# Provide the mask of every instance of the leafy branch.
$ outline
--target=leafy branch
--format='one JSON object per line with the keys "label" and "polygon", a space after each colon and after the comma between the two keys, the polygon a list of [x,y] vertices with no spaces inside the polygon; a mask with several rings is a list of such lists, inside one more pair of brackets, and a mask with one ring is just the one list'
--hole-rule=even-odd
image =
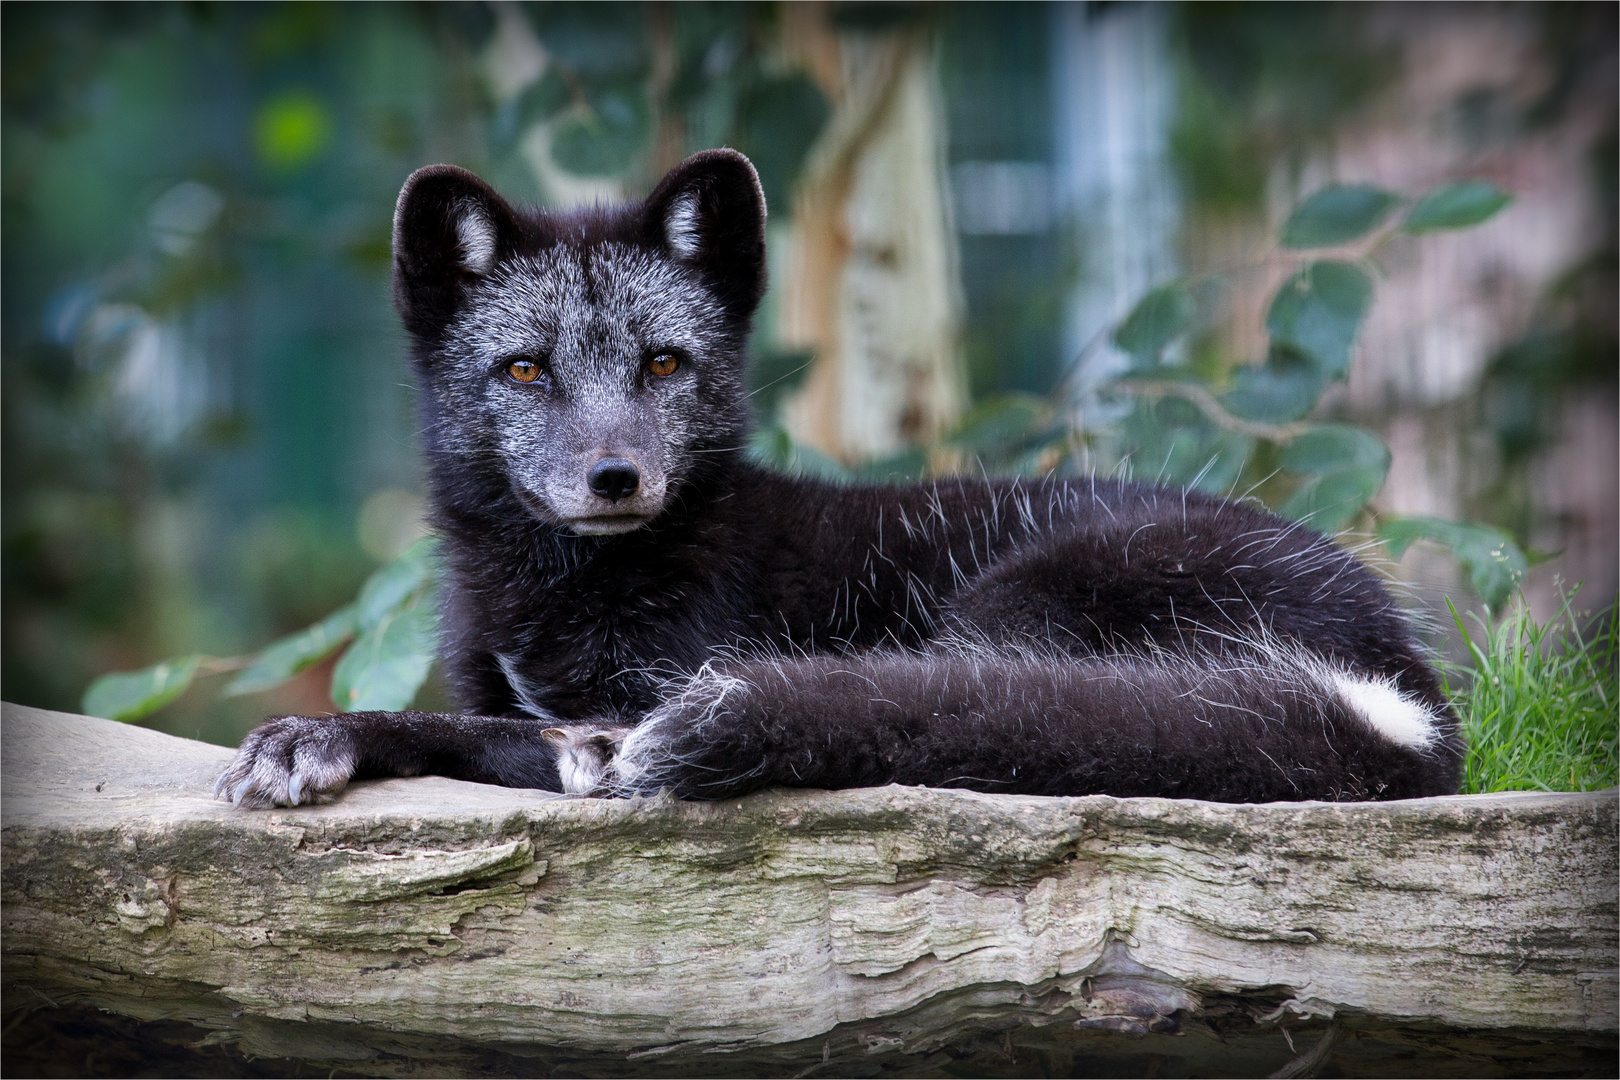
{"label": "leafy branch", "polygon": [[[1395,558],[1419,539],[1450,549],[1490,608],[1499,611],[1523,577],[1530,558],[1508,535],[1489,526],[1427,518],[1380,517],[1367,506],[1383,486],[1390,463],[1389,450],[1374,432],[1356,425],[1309,421],[1325,390],[1348,377],[1354,343],[1373,300],[1374,281],[1360,264],[1391,236],[1470,227],[1488,219],[1509,204],[1512,197],[1483,179],[1442,184],[1413,201],[1398,225],[1390,222],[1405,199],[1372,185],[1334,185],[1312,195],[1291,213],[1278,234],[1279,254],[1352,246],[1362,249],[1356,261],[1304,258],[1273,296],[1264,321],[1270,342],[1263,360],[1215,376],[1166,361],[1167,350],[1195,326],[1197,305],[1187,279],[1170,282],[1149,293],[1115,329],[1111,341],[1130,358],[1130,368],[1113,382],[1116,389],[1152,401],[1172,396],[1192,403],[1200,414],[1195,422],[1140,412],[1124,425],[1126,438],[1169,447],[1164,460],[1173,463],[1178,444],[1193,451],[1183,455],[1189,468],[1199,452],[1224,451],[1229,459],[1217,479],[1241,476],[1269,443],[1264,460],[1278,462],[1292,489],[1274,507],[1282,514],[1333,533],[1366,514]],[[1198,483],[1198,476],[1175,476],[1169,478]]]}
{"label": "leafy branch", "polygon": [[1286,443],[1309,429],[1311,425],[1303,422],[1284,424],[1274,424],[1243,419],[1230,413],[1208,388],[1198,383],[1169,380],[1141,379],[1120,379],[1114,384],[1121,389],[1150,397],[1174,396],[1193,402],[1209,420],[1226,430],[1251,437],[1265,439],[1279,443]]}
{"label": "leafy branch", "polygon": [[368,578],[355,601],[338,609],[313,625],[278,640],[254,654],[221,659],[196,655],[167,660],[140,671],[106,674],[91,683],[80,707],[87,714],[125,721],[139,719],[176,700],[201,675],[237,673],[223,691],[225,697],[261,692],[284,684],[312,666],[344,650],[332,673],[331,698],[344,710],[398,710],[409,706],[426,678],[436,653],[436,539],[423,538]]}
{"label": "leafy branch", "polygon": [[[1223,493],[1240,488],[1260,491],[1278,513],[1332,533],[1362,519],[1397,558],[1415,541],[1438,545],[1454,555],[1489,608],[1500,612],[1533,558],[1506,533],[1484,524],[1380,515],[1368,505],[1383,487],[1390,464],[1390,450],[1374,432],[1358,425],[1313,419],[1325,391],[1347,378],[1357,338],[1374,297],[1374,279],[1367,269],[1378,249],[1394,235],[1416,235],[1480,224],[1508,205],[1512,197],[1485,180],[1464,180],[1440,185],[1412,201],[1371,185],[1333,185],[1306,198],[1283,223],[1275,247],[1258,262],[1174,279],[1148,292],[1119,323],[1090,341],[1050,400],[1010,394],[983,402],[941,441],[943,447],[989,471],[1040,473],[1064,467],[1086,471],[1093,446],[1099,444],[1117,461],[1153,462],[1159,479]],[[1173,357],[1173,348],[1214,319],[1199,308],[1208,283],[1280,264],[1291,270],[1266,309],[1267,348],[1259,361],[1213,369]],[[1129,361],[1101,390],[1132,411],[1101,429],[1084,430],[1070,415],[1080,365],[1093,358],[1106,340]],[[762,457],[783,467],[856,475],[898,473],[951,458],[934,450],[867,465],[858,474],[809,455],[778,433],[774,442],[755,444]],[[1169,400],[1190,404],[1193,409],[1159,407]]]}

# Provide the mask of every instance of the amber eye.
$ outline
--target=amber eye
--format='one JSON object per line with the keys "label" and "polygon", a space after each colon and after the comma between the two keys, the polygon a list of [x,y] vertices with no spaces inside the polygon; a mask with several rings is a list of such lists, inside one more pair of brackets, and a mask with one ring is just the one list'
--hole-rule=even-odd
{"label": "amber eye", "polygon": [[661,354],[648,361],[647,367],[652,374],[661,377],[671,376],[679,367],[679,361],[677,357],[671,354]]}
{"label": "amber eye", "polygon": [[507,365],[506,372],[513,380],[522,383],[530,383],[536,380],[541,373],[540,365],[531,360],[522,359],[513,361]]}

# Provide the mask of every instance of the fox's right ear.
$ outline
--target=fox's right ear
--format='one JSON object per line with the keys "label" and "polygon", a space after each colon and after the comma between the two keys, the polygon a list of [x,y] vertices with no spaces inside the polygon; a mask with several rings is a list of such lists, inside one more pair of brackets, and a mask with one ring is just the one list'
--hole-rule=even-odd
{"label": "fox's right ear", "polygon": [[433,334],[452,317],[460,301],[463,285],[490,272],[498,261],[515,249],[518,233],[517,217],[508,203],[476,175],[453,165],[433,165],[417,170],[406,180],[397,202],[393,225],[393,291],[395,304],[409,331],[420,336]]}
{"label": "fox's right ear", "polygon": [[669,172],[646,199],[643,212],[647,238],[675,259],[705,272],[718,290],[723,303],[741,317],[751,315],[765,291],[766,280],[765,243],[766,204],[758,175],[749,160],[736,150],[720,149],[696,152]]}

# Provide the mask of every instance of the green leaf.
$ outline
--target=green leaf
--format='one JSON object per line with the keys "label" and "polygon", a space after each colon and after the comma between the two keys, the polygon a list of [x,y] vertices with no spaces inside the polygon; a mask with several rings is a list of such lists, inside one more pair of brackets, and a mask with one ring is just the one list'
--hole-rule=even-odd
{"label": "green leaf", "polygon": [[745,91],[736,102],[734,145],[752,159],[760,176],[768,207],[786,211],[792,187],[809,152],[833,110],[816,83],[800,71],[782,76],[749,80]]}
{"label": "green leaf", "polygon": [[644,88],[637,85],[610,87],[589,96],[590,111],[564,119],[553,132],[550,146],[552,158],[564,170],[579,176],[619,176],[631,168],[647,143],[651,129],[649,106]]}
{"label": "green leaf", "polygon": [[755,462],[780,472],[790,472],[792,468],[794,444],[790,434],[779,424],[758,426],[749,439],[748,454]]}
{"label": "green leaf", "polygon": [[639,4],[552,4],[535,7],[535,29],[546,50],[555,61],[567,67],[581,80],[639,81],[648,69],[651,59],[649,47],[652,38],[647,23],[648,16]]}
{"label": "green leaf", "polygon": [[796,443],[792,446],[790,471],[795,475],[815,477],[831,480],[848,480],[851,476],[851,470],[840,461],[807,444]]}
{"label": "green leaf", "polygon": [[1371,185],[1337,185],[1315,193],[1294,210],[1281,231],[1281,245],[1292,250],[1339,245],[1359,238],[1379,225],[1399,201],[1395,195]]}
{"label": "green leaf", "polygon": [[1279,508],[1279,513],[1291,519],[1306,521],[1313,527],[1325,533],[1333,533],[1346,526],[1381,488],[1386,477],[1387,467],[1361,467],[1334,471],[1314,476],[1301,485]]}
{"label": "green leaf", "polygon": [[1046,402],[1030,394],[1010,393],[990,398],[974,408],[944,440],[948,444],[980,456],[992,456],[1020,446],[1040,427],[1040,421],[1046,409]]}
{"label": "green leaf", "polygon": [[1112,340],[1117,347],[1131,356],[1135,368],[1152,368],[1158,364],[1166,347],[1188,328],[1196,311],[1194,299],[1180,283],[1171,283],[1152,290],[1135,307],[1113,333]]}
{"label": "green leaf", "polygon": [[1328,378],[1341,378],[1348,368],[1350,349],[1372,297],[1372,279],[1356,266],[1342,262],[1324,261],[1311,264],[1286,282],[1277,293],[1268,312],[1266,325],[1274,344],[1296,352],[1315,363]]}
{"label": "green leaf", "polygon": [[897,453],[865,461],[851,470],[853,477],[863,481],[911,481],[919,479],[926,470],[928,462],[926,451],[921,447],[905,449]]}
{"label": "green leaf", "polygon": [[815,355],[812,350],[764,347],[756,350],[748,369],[749,398],[756,416],[767,421],[774,419],[781,400],[803,384]]}
{"label": "green leaf", "polygon": [[792,475],[809,476],[835,480],[848,480],[851,476],[850,470],[837,460],[805,444],[797,444],[781,424],[757,429],[749,441],[748,452],[753,459],[769,468]]}
{"label": "green leaf", "polygon": [[1280,462],[1285,471],[1308,476],[1279,509],[1283,515],[1296,520],[1308,520],[1315,528],[1331,533],[1345,527],[1382,487],[1390,465],[1390,452],[1375,434],[1355,426],[1342,424],[1317,424],[1292,440],[1283,450]]}
{"label": "green leaf", "polygon": [[1249,436],[1220,432],[1213,435],[1201,448],[1203,459],[1194,473],[1186,481],[1194,488],[1219,496],[1229,495],[1237,484],[1244,468],[1254,451],[1255,440]]}
{"label": "green leaf", "polygon": [[1414,541],[1425,540],[1439,544],[1451,550],[1468,573],[1473,587],[1492,610],[1500,610],[1521,582],[1529,564],[1524,551],[1504,532],[1485,525],[1456,522],[1431,517],[1415,516],[1389,519],[1379,524],[1378,535],[1385,543],[1392,558],[1399,559]]}
{"label": "green leaf", "polygon": [[1472,585],[1492,610],[1500,610],[1520,584],[1528,568],[1528,561],[1522,549],[1504,532],[1483,525],[1463,525],[1450,546],[1469,575]]}
{"label": "green leaf", "polygon": [[437,550],[437,539],[430,536],[419,539],[393,561],[374,572],[364,585],[355,604],[356,621],[360,631],[366,631],[377,625],[386,615],[403,604],[432,580],[434,575],[433,558]]}
{"label": "green leaf", "polygon": [[1152,481],[1184,486],[1208,463],[1210,455],[1204,448],[1208,432],[1201,427],[1175,426],[1167,429],[1159,441],[1140,449],[1153,456],[1140,456],[1138,467],[1145,470],[1153,467]]}
{"label": "green leaf", "polygon": [[550,65],[540,78],[500,105],[491,118],[490,132],[493,144],[504,152],[510,150],[533,124],[547,120],[571,104],[573,99],[566,81],[557,65]]}
{"label": "green leaf", "polygon": [[1467,180],[1440,185],[1424,195],[1407,215],[1402,227],[1407,233],[1419,233],[1433,230],[1463,228],[1484,222],[1509,204],[1514,197],[1487,180]]}
{"label": "green leaf", "polygon": [[1313,426],[1294,438],[1285,448],[1281,457],[1281,465],[1285,470],[1298,474],[1325,473],[1355,469],[1377,469],[1387,471],[1390,461],[1390,452],[1381,439],[1367,429],[1345,424],[1322,424]]}
{"label": "green leaf", "polygon": [[436,651],[437,623],[434,590],[426,589],[400,608],[388,612],[374,625],[364,631],[347,650],[334,669],[331,691],[332,700],[344,711],[378,710],[395,711],[408,707],[430,670]]}
{"label": "green leaf", "polygon": [[[686,110],[687,132],[687,146],[710,146],[727,144],[735,130],[741,95],[741,79],[730,73],[714,78],[696,92]],[[767,206],[773,214],[778,204],[772,202],[767,193]]]}
{"label": "green leaf", "polygon": [[130,721],[143,718],[179,697],[191,684],[202,660],[198,654],[165,661],[140,671],[107,674],[97,679],[85,691],[80,708],[83,713],[118,721]]}
{"label": "green leaf", "polygon": [[224,696],[237,696],[259,692],[284,683],[309,666],[325,658],[354,636],[358,628],[357,605],[351,604],[338,609],[316,624],[276,641],[261,651],[247,668],[238,674],[225,689]]}
{"label": "green leaf", "polygon": [[1327,381],[1311,365],[1297,362],[1272,363],[1262,367],[1240,367],[1233,374],[1233,388],[1221,398],[1226,408],[1240,418],[1271,423],[1283,423],[1299,419],[1311,411]]}
{"label": "green leaf", "polygon": [[1391,558],[1399,561],[1414,542],[1426,539],[1448,545],[1455,523],[1428,517],[1414,516],[1384,519],[1378,526],[1377,535],[1385,545]]}

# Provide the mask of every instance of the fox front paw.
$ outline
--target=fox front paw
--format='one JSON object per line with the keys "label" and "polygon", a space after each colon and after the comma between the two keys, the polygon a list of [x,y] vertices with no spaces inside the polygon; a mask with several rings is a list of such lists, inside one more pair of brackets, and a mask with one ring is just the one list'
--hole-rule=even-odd
{"label": "fox front paw", "polygon": [[268,721],[249,733],[231,764],[216,782],[214,794],[240,807],[253,809],[330,802],[352,778],[359,760],[351,730],[337,718],[289,716]]}

